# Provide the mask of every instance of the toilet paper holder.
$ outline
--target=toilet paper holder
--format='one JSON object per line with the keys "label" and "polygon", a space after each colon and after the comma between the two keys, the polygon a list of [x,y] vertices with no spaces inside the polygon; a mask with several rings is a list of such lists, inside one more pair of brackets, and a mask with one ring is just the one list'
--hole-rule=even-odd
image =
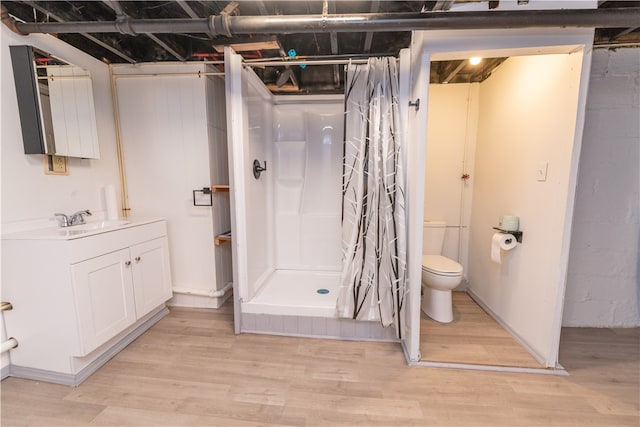
{"label": "toilet paper holder", "polygon": [[496,230],[501,233],[508,234],[512,234],[516,239],[517,243],[522,243],[522,238],[523,232],[521,231],[514,231],[504,230],[498,227],[493,227],[494,230]]}

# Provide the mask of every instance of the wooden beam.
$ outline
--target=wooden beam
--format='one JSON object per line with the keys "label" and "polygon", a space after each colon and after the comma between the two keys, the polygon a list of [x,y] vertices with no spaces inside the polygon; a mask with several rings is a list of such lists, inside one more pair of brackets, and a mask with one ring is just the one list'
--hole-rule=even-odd
{"label": "wooden beam", "polygon": [[215,45],[213,46],[216,51],[220,53],[224,53],[224,46],[230,46],[237,52],[255,51],[262,50],[281,50],[282,46],[276,36],[264,38],[257,37],[251,38],[236,38],[232,39],[224,45]]}

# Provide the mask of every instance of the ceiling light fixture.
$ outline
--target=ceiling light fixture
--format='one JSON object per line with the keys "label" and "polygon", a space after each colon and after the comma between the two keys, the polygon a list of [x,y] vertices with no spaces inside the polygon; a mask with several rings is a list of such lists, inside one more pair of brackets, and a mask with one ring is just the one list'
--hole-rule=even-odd
{"label": "ceiling light fixture", "polygon": [[479,64],[482,60],[482,58],[480,57],[472,57],[469,59],[469,63],[474,66]]}

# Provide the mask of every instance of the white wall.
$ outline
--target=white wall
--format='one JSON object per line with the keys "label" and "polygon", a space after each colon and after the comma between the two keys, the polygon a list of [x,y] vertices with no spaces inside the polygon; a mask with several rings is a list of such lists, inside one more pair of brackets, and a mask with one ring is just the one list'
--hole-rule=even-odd
{"label": "white wall", "polygon": [[593,56],[577,190],[563,320],[564,326],[619,327],[640,326],[638,269],[640,257],[638,249],[640,233],[640,49],[622,49],[613,50],[594,50]]}
{"label": "white wall", "polygon": [[[70,213],[87,208],[99,214],[106,209],[101,190],[104,185],[112,183],[117,185],[119,181],[114,120],[108,66],[53,37],[44,35],[20,36],[13,33],[0,24],[1,64],[1,114],[0,118],[1,196],[1,227],[4,232],[35,226],[54,225],[53,212]],[[26,44],[40,48],[90,71],[92,78],[100,154],[101,158],[97,160],[69,159],[68,164],[69,175],[64,176],[45,175],[43,155],[24,155],[22,136],[11,62],[8,45],[24,45]],[[0,364],[4,371],[10,362],[8,352],[1,356]],[[11,262],[11,254],[2,253],[2,263]],[[2,324],[2,341],[6,338]],[[8,312],[2,315],[12,315]]]}
{"label": "white wall", "polygon": [[[427,133],[427,149],[425,185],[424,220],[443,220],[447,222],[443,255],[460,262],[464,266],[465,276],[468,268],[468,237],[472,198],[472,186],[474,178],[475,145],[478,121],[479,83],[470,84],[431,84],[429,88],[429,99]],[[470,174],[470,179],[465,181],[461,178],[464,173]]]}
{"label": "white wall", "polygon": [[[225,285],[216,283],[214,255],[212,207],[193,206],[193,190],[210,186],[209,154],[206,103],[206,79],[197,77],[197,71],[205,71],[205,65],[142,64],[144,65],[114,67],[120,115],[122,140],[128,184],[129,200],[132,216],[155,217],[166,217],[169,238],[173,287],[209,291]],[[167,76],[123,77],[131,73],[139,74],[152,73],[192,73],[191,75]]]}
{"label": "white wall", "polygon": [[[545,361],[552,357],[558,294],[564,284],[562,264],[564,230],[570,186],[570,176],[583,54],[510,57],[480,87],[480,110],[476,151],[475,176],[470,236],[469,265],[469,286],[473,293],[518,335]],[[519,214],[523,240],[515,249],[504,254],[502,265],[490,261],[490,242],[499,218],[503,214]],[[545,182],[537,181],[537,170],[541,162],[548,162],[548,174]]]}
{"label": "white wall", "polygon": [[[1,25],[1,62],[2,84],[1,145],[2,179],[1,188],[2,196],[1,217],[3,232],[21,226],[15,223],[27,221],[50,220],[53,227],[57,224],[53,219],[54,212],[72,213],[86,208],[98,213],[106,210],[101,189],[105,185],[114,183],[118,189],[119,179],[116,148],[116,139],[109,72],[108,66],[53,37],[45,35],[19,36]],[[86,69],[91,72],[100,152],[100,159],[93,160],[68,158],[68,176],[44,175],[44,155],[24,155],[17,100],[8,45],[32,45]]]}

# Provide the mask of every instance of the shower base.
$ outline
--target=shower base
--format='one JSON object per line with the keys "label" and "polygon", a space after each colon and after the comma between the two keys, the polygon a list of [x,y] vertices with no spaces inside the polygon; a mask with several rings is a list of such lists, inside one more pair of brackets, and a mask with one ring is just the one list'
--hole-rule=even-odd
{"label": "shower base", "polygon": [[275,270],[267,279],[253,299],[242,304],[242,311],[248,313],[278,314],[317,317],[335,317],[336,306],[340,277],[340,272],[301,271],[297,270]]}
{"label": "shower base", "polygon": [[251,301],[241,303],[240,332],[294,336],[315,337],[352,340],[397,341],[394,328],[385,328],[378,322],[358,321],[336,317],[336,304],[340,280],[340,272],[286,270],[276,270],[271,274]]}

